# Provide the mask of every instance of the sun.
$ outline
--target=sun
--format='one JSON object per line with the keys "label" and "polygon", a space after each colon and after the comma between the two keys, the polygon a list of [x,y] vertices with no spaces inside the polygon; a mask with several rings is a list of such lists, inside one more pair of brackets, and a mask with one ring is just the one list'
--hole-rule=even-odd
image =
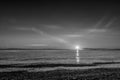
{"label": "sun", "polygon": [[81,48],[77,45],[76,44],[75,49],[79,49]]}
{"label": "sun", "polygon": [[75,49],[80,50],[82,50],[82,47],[78,45],[77,46],[76,44]]}

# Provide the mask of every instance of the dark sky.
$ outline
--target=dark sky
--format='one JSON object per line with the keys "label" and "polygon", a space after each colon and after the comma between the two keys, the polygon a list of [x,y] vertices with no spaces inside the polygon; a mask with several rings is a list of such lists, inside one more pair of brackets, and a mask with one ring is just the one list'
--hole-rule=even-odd
{"label": "dark sky", "polygon": [[111,1],[105,2],[106,1],[101,2],[93,1],[94,2],[86,1],[86,2],[74,0],[68,0],[64,1],[60,0],[54,1],[45,0],[41,1],[37,2],[31,2],[33,1],[25,2],[6,2],[0,2],[0,47],[3,48],[55,48],[74,48],[75,45],[79,45],[84,48],[120,48],[120,6],[119,2],[115,2]]}

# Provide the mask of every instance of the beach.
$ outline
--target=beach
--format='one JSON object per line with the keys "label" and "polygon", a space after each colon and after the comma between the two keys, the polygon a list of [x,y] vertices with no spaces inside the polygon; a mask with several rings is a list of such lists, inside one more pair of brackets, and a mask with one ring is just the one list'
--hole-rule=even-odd
{"label": "beach", "polygon": [[116,62],[118,63],[109,62],[111,63],[102,63],[86,64],[40,64],[22,65],[18,64],[20,65],[1,65],[0,68],[0,80],[119,80],[120,76],[120,63]]}
{"label": "beach", "polygon": [[79,70],[70,70],[64,69],[58,70],[46,71],[34,72],[20,71],[4,72],[0,72],[0,80],[119,80],[120,78],[120,68],[101,68],[99,69],[95,69],[81,70],[77,69]]}

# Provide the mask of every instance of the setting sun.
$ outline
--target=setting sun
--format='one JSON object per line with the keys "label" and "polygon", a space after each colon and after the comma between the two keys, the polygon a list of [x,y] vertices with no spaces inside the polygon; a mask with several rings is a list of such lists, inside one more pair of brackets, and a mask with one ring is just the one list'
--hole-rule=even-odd
{"label": "setting sun", "polygon": [[81,48],[78,44],[77,46],[76,44],[75,49],[80,50],[82,50],[82,46]]}
{"label": "setting sun", "polygon": [[75,49],[79,49],[81,48],[77,45],[76,47],[75,45]]}

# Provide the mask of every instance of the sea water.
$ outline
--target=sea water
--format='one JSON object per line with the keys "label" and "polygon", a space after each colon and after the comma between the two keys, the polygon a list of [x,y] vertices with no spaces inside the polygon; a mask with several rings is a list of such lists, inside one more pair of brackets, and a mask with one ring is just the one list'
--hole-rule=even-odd
{"label": "sea water", "polygon": [[[78,63],[76,61],[76,51],[74,50],[0,50],[0,64],[21,64],[42,63],[59,63],[70,64],[74,64]],[[79,64],[84,63],[102,62],[111,62],[111,61],[113,62],[120,61],[120,51],[118,50],[80,50],[79,52],[79,56],[80,60]]]}

